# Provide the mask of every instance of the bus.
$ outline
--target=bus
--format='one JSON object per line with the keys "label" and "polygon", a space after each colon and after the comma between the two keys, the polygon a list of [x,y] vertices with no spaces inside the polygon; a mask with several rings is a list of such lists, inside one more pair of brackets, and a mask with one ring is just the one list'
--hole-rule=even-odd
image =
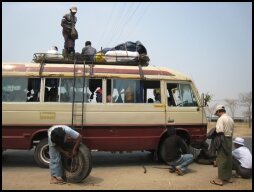
{"label": "bus", "polygon": [[82,142],[89,150],[118,152],[149,151],[157,155],[157,157],[165,161],[165,141],[168,137],[167,129],[173,126],[176,130],[176,134],[180,136],[187,145],[199,149],[206,140],[207,124],[203,101],[192,79],[181,73],[167,67],[132,65],[103,65],[75,63],[14,63],[2,62],[2,151],[10,149],[27,150],[34,149],[34,157],[37,164],[41,167],[49,167],[48,140],[47,130],[54,125],[68,125],[80,133],[83,138]]}

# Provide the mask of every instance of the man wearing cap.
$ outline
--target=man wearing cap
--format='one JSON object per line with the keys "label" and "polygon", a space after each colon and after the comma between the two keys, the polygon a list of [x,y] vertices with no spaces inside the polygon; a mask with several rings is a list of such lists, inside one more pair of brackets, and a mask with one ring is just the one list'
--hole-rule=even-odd
{"label": "man wearing cap", "polygon": [[243,178],[245,178],[247,179],[251,177],[252,173],[252,155],[250,151],[247,147],[244,146],[244,139],[239,137],[236,137],[234,141],[233,141],[235,149],[232,151],[233,163],[233,170],[236,170],[236,173]]}
{"label": "man wearing cap", "polygon": [[218,150],[217,151],[217,158],[216,160],[218,168],[218,178],[210,181],[210,183],[222,186],[224,183],[224,181],[231,183],[232,183],[232,152],[231,154],[232,148],[232,139],[234,127],[234,122],[232,118],[227,114],[226,113],[225,107],[222,105],[218,105],[215,111],[215,115],[219,117],[216,124],[216,129],[217,137],[219,137],[219,140],[218,140],[221,144]]}
{"label": "man wearing cap", "polygon": [[78,34],[76,28],[75,30],[75,25],[77,21],[77,17],[75,15],[77,11],[77,7],[74,6],[70,8],[70,13],[66,13],[63,17],[61,22],[61,26],[63,27],[62,33],[65,41],[64,46],[64,55],[72,53],[74,54],[75,52],[75,40],[78,39]]}

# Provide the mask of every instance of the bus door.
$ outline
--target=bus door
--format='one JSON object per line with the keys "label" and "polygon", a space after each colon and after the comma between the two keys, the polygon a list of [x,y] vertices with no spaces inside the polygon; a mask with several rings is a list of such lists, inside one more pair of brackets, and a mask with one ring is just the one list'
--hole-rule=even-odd
{"label": "bus door", "polygon": [[204,126],[205,116],[203,112],[202,106],[198,105],[197,95],[195,95],[194,88],[190,82],[167,82],[166,89],[167,102],[166,113],[166,122],[167,126],[172,125],[176,126],[174,127],[176,128],[183,129],[189,133],[190,135],[194,135],[202,132]]}

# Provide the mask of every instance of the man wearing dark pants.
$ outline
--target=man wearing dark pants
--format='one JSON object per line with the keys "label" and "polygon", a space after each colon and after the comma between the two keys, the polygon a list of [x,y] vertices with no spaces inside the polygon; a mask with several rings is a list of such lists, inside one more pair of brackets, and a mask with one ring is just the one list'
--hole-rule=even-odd
{"label": "man wearing dark pants", "polygon": [[72,53],[74,54],[75,52],[75,41],[78,37],[77,30],[76,32],[75,25],[77,21],[77,17],[75,15],[77,11],[77,7],[74,6],[70,8],[70,13],[66,13],[63,17],[61,22],[61,26],[63,27],[62,33],[65,41],[64,46],[64,55]]}
{"label": "man wearing dark pants", "polygon": [[219,140],[216,141],[221,143],[217,151],[217,158],[216,160],[218,168],[218,178],[211,180],[210,183],[213,184],[222,186],[224,184],[224,180],[226,182],[232,183],[232,153],[231,155],[232,149],[232,138],[234,127],[234,122],[232,118],[228,115],[226,113],[225,107],[222,105],[218,105],[216,108],[215,114],[219,117],[216,124],[216,131],[218,139]]}

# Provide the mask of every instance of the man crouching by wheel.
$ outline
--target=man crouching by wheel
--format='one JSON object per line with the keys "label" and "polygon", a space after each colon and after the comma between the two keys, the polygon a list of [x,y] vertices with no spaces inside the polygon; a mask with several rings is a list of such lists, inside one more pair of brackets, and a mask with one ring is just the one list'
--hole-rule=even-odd
{"label": "man crouching by wheel", "polygon": [[[48,133],[49,152],[50,158],[50,164],[49,164],[51,176],[50,183],[53,184],[65,184],[65,182],[63,178],[64,176],[64,170],[61,156],[61,152],[66,158],[71,158],[76,155],[78,147],[82,139],[81,135],[76,131],[69,127],[65,125],[56,125],[49,128]],[[68,151],[63,148],[64,144],[69,142],[74,142],[74,147],[73,147],[71,152]]]}

